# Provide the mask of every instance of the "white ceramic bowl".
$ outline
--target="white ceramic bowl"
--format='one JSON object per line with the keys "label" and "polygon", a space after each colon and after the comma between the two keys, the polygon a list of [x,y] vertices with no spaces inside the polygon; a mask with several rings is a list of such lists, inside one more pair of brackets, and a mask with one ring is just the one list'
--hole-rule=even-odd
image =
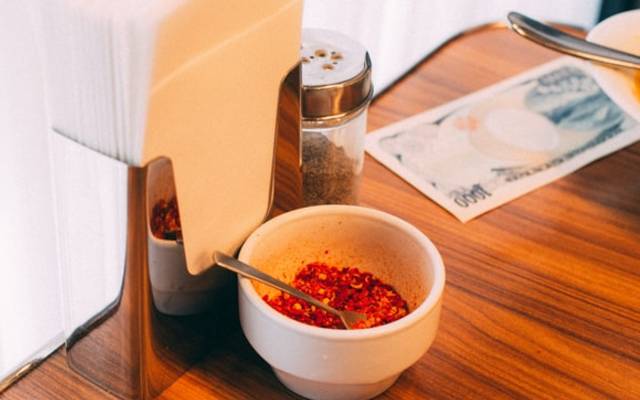
{"label": "white ceramic bowl", "polygon": [[[640,55],[640,10],[634,10],[614,15],[601,22],[594,27],[587,36],[587,40],[638,55]],[[636,72],[629,70],[609,68],[593,64],[592,68],[594,77],[606,94],[626,112],[636,120],[640,122],[640,93],[634,82]]]}
{"label": "white ceramic bowl", "polygon": [[204,312],[213,307],[217,300],[216,294],[225,287],[232,284],[233,276],[230,272],[221,268],[212,268],[198,275],[193,275],[188,271],[183,246],[175,241],[158,239],[149,233],[148,245],[150,280],[154,305],[161,313],[178,316],[191,315]]}
{"label": "white ceramic bowl", "polygon": [[314,327],[290,319],[271,308],[261,297],[266,293],[274,293],[271,289],[244,278],[239,279],[239,306],[241,326],[250,344],[272,367],[279,380],[294,392],[311,399],[368,399],[381,393],[393,384],[401,373],[421,358],[433,342],[437,330],[446,273],[441,257],[433,244],[422,232],[403,220],[383,212],[362,207],[333,205],[303,208],[277,217],[264,224],[252,234],[242,247],[239,258],[289,283],[297,270],[306,263],[317,261],[337,266],[356,266],[375,275],[396,288],[409,304],[410,312],[407,316],[384,326],[359,330],[337,330]]}
{"label": "white ceramic bowl", "polygon": [[216,296],[226,285],[230,285],[233,279],[233,274],[221,268],[212,268],[198,275],[192,275],[187,268],[183,245],[173,240],[165,240],[154,237],[151,232],[150,222],[153,206],[160,200],[167,201],[175,196],[175,189],[172,165],[168,159],[157,160],[148,167],[147,214],[147,222],[149,226],[148,245],[150,280],[154,304],[161,313],[180,316],[201,313],[212,307],[218,300]]}

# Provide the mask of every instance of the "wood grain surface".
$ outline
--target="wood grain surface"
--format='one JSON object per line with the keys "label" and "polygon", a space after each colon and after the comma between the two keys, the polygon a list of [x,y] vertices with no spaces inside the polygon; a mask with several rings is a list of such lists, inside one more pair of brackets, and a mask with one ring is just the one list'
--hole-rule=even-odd
{"label": "wood grain surface", "polygon": [[[367,155],[361,204],[399,215],[426,233],[441,251],[448,271],[440,329],[432,348],[418,363],[404,373],[395,385],[379,398],[386,399],[484,399],[517,398],[546,399],[640,399],[640,154],[639,143],[596,162],[562,179],[536,190],[464,225]],[[459,97],[554,58],[558,55],[530,44],[505,29],[485,29],[459,38],[426,60],[375,101],[370,109],[369,130],[375,129]],[[236,324],[231,324],[216,350],[164,392],[160,399],[275,399],[298,398],[278,382],[266,363],[253,352]],[[70,372],[65,363],[61,350],[0,396],[4,399],[113,399]]]}

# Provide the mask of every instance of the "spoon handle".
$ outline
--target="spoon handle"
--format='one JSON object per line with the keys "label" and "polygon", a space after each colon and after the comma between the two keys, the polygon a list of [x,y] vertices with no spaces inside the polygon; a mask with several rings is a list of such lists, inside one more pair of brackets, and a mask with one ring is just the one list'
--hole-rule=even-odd
{"label": "spoon handle", "polygon": [[509,12],[508,17],[511,28],[517,33],[525,38],[556,51],[580,58],[604,64],[627,68],[640,69],[640,57],[635,55],[600,45],[575,37],[516,12]]}
{"label": "spoon handle", "polygon": [[309,295],[263,272],[221,252],[217,251],[214,254],[214,262],[218,265],[248,278],[256,280],[268,285],[276,288],[293,296],[301,299],[322,309],[335,315],[340,316],[340,312]]}

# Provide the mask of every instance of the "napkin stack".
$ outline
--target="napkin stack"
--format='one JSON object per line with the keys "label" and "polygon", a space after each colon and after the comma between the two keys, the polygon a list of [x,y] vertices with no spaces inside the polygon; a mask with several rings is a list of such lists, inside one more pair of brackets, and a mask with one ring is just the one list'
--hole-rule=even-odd
{"label": "napkin stack", "polygon": [[181,1],[155,1],[117,0],[107,1],[47,0],[36,5],[41,22],[47,87],[48,103],[52,128],[59,133],[89,148],[131,164],[141,164],[148,91],[152,70],[155,35],[162,20],[176,10]]}
{"label": "napkin stack", "polygon": [[[300,0],[238,1],[186,0],[47,0],[34,5],[41,32],[45,82],[51,126],[59,135],[93,151],[133,166],[145,166],[161,156],[170,159],[173,167],[188,268],[195,275],[212,265],[211,252],[217,250],[233,253],[251,231],[266,217],[271,199],[276,120],[280,83],[298,61],[302,4]],[[92,185],[78,178],[71,186],[82,189]],[[56,174],[56,180],[70,180],[63,171]],[[69,149],[65,154],[76,154],[77,150]],[[67,158],[66,165],[75,165]]]}

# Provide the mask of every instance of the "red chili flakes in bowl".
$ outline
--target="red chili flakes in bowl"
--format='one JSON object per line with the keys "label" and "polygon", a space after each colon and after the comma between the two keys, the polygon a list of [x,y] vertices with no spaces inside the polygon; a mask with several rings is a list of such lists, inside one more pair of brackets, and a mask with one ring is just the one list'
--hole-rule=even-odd
{"label": "red chili flakes in bowl", "polygon": [[151,229],[152,233],[156,238],[170,240],[174,240],[178,237],[181,230],[180,219],[178,211],[178,207],[176,197],[172,197],[169,201],[163,200],[158,201],[154,206],[152,210],[151,223]]}
{"label": "red chili flakes in bowl", "polygon": [[[361,271],[357,268],[345,267],[339,268],[320,263],[310,263],[303,267],[296,275],[291,284],[298,289],[305,292],[339,310],[347,310],[365,313],[368,318],[359,328],[368,328],[386,324],[408,315],[408,308],[407,304],[392,286],[384,283],[370,273]],[[319,327],[339,329],[344,328],[339,318],[304,301],[285,293],[281,294],[271,299],[266,294],[263,298],[272,308],[287,316],[300,322]]]}

